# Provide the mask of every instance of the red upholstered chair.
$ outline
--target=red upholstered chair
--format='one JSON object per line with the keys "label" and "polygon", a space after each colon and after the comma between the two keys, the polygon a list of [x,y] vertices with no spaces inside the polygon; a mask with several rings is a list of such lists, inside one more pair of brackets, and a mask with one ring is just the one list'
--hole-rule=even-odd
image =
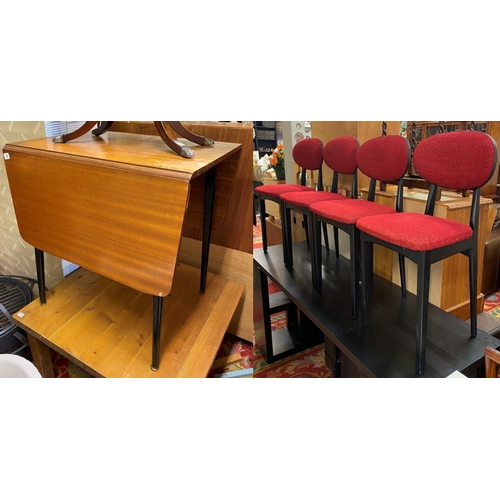
{"label": "red upholstered chair", "polygon": [[[308,170],[312,171],[319,170],[318,189],[322,189],[322,173],[321,168],[323,161],[323,144],[321,140],[317,138],[308,138],[302,140],[295,144],[292,150],[292,155],[295,162],[301,169],[300,185],[288,183],[282,184],[260,186],[255,188],[254,192],[258,200],[260,208],[263,251],[267,253],[267,231],[265,219],[265,200],[269,200],[279,204],[282,222],[283,257],[285,264],[287,263],[286,238],[286,233],[283,222],[284,209],[283,202],[279,196],[287,192],[312,191],[316,189],[306,186],[306,175]],[[303,220],[307,229],[306,219]]]}
{"label": "red upholstered chair", "polygon": [[[373,243],[378,244],[393,250],[415,262],[417,266],[416,372],[419,376],[424,371],[428,312],[428,304],[431,264],[462,252],[469,260],[470,315],[471,337],[476,337],[477,329],[476,303],[477,297],[477,250],[480,189],[492,176],[497,162],[497,147],[495,141],[485,133],[469,131],[436,134],[421,141],[414,151],[413,163],[417,173],[431,184],[424,213],[401,213],[373,216],[358,220],[357,227],[361,231],[362,259],[362,292],[364,324],[369,324],[369,297],[372,286],[373,268]],[[433,216],[437,187],[458,190],[472,190],[472,201],[469,225]]]}
{"label": "red upholstered chair", "polygon": [[[293,266],[293,259],[291,225],[291,210],[302,213],[309,222],[309,235],[313,234],[313,228],[310,223],[311,219],[309,207],[312,203],[329,200],[346,200],[350,197],[338,194],[338,184],[339,174],[352,175],[351,198],[357,198],[357,174],[356,154],[359,147],[359,142],[357,138],[350,136],[345,136],[332,139],[325,144],[323,151],[323,161],[333,172],[333,180],[330,192],[322,191],[292,192],[284,193],[280,197],[284,204],[284,215],[283,220],[285,227],[288,256],[287,263],[290,267]],[[326,223],[322,223],[326,250],[329,251],[328,237]],[[336,253],[338,259],[338,229],[334,226],[334,237]],[[314,271],[314,252],[312,252],[312,262]],[[313,286],[316,274],[313,270]]]}
{"label": "red upholstered chair", "polygon": [[[408,140],[401,136],[394,136],[390,135],[377,137],[367,141],[360,146],[356,155],[357,169],[370,178],[370,182],[367,200],[355,199],[350,199],[339,201],[323,201],[311,204],[309,208],[313,221],[315,241],[313,245],[316,278],[313,281],[316,289],[321,292],[322,282],[320,223],[326,222],[343,231],[349,235],[350,243],[351,286],[352,308],[352,316],[355,320],[358,316],[359,288],[361,271],[360,256],[360,243],[359,232],[356,223],[359,219],[368,215],[394,213],[402,211],[403,199],[403,177],[410,164],[411,152]],[[398,181],[395,209],[375,202],[375,190],[377,181],[391,182]],[[404,260],[400,257],[400,271],[403,284],[405,283]]]}

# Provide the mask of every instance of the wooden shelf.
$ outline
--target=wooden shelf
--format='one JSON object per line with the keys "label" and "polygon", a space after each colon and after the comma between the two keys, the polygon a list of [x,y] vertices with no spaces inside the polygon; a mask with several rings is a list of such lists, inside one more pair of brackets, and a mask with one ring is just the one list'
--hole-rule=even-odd
{"label": "wooden shelf", "polygon": [[[281,246],[269,247],[267,255],[260,249],[254,250],[254,265],[281,288],[289,298],[312,322],[325,336],[325,350],[329,344],[338,347],[343,355],[366,377],[415,377],[415,339],[416,297],[408,291],[406,299],[402,299],[400,288],[379,276],[374,276],[374,290],[370,326],[363,327],[361,318],[353,321],[351,314],[350,284],[350,261],[341,256],[336,262],[334,251],[327,255],[323,248],[323,289],[321,293],[315,292],[312,287],[310,255],[305,242],[298,242],[293,245],[294,260],[299,264],[289,271],[284,265]],[[426,367],[422,377],[446,377],[456,371],[472,377],[484,364],[484,347],[489,344],[498,349],[500,341],[482,331],[478,331],[476,339],[470,339],[470,328],[468,324],[437,307],[429,304],[429,324],[427,340]]]}
{"label": "wooden shelf", "polygon": [[152,297],[92,272],[82,269],[77,270],[50,291],[46,305],[42,307],[37,299],[13,316],[15,323],[28,333],[36,365],[44,377],[51,377],[52,366],[45,362],[49,346],[92,375],[100,377],[204,377],[208,374],[233,314],[243,294],[244,285],[208,273],[206,293],[200,295],[198,285],[199,269],[180,264],[177,268],[171,294],[164,299],[159,371],[151,371],[152,317]]}

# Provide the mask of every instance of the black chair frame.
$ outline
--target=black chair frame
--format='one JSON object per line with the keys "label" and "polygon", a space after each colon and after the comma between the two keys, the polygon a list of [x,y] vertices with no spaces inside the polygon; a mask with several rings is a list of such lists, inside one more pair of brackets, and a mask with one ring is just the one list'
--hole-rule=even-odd
{"label": "black chair frame", "polygon": [[[401,257],[405,257],[417,264],[417,313],[416,336],[416,359],[415,370],[418,376],[422,374],[425,366],[426,336],[428,316],[428,305],[431,265],[455,254],[463,254],[469,258],[469,276],[471,337],[475,338],[477,334],[477,315],[476,311],[477,291],[477,252],[479,215],[480,187],[472,190],[472,203],[469,223],[474,234],[469,238],[448,246],[426,251],[414,251],[397,246],[363,232],[360,233],[362,273],[362,294],[363,324],[368,327],[369,322],[370,300],[373,290],[373,245],[377,244],[398,252]],[[433,216],[438,186],[431,184],[429,188],[429,193],[424,213]]]}
{"label": "black chair frame", "polygon": [[[293,267],[293,251],[292,247],[293,243],[292,232],[292,223],[291,210],[295,211],[303,215],[303,219],[307,245],[312,247],[310,240],[312,233],[311,218],[311,214],[308,208],[295,205],[282,200],[281,202],[283,207],[283,226],[286,233],[286,248],[287,256],[285,263],[288,267]],[[322,167],[320,167],[318,175],[317,191],[323,191],[324,188],[323,183]],[[329,247],[328,234],[326,224],[324,224],[323,229],[326,249],[329,253]],[[338,190],[338,174],[332,185],[332,189]],[[335,241],[336,249],[338,249],[338,234]]]}
{"label": "black chair frame", "polygon": [[[258,192],[255,193],[258,198],[261,216],[261,227],[263,250],[266,254],[268,248],[267,241],[267,230],[265,216],[265,202],[266,200],[278,203],[281,216],[283,256],[284,265],[289,265],[289,254],[288,249],[292,246],[291,233],[287,231],[285,220],[285,204],[279,197],[266,195],[267,194]],[[301,167],[300,181],[300,185],[306,186],[307,169]],[[306,239],[308,245],[309,243],[309,224],[305,213],[303,216],[304,227],[306,234]],[[317,185],[319,189],[323,189],[322,173],[322,169],[318,168],[318,181]]]}
{"label": "black chair frame", "polygon": [[[360,292],[361,283],[364,278],[362,276],[361,232],[356,226],[356,224],[349,224],[333,221],[329,219],[312,212],[312,223],[314,239],[313,248],[314,255],[313,262],[313,271],[315,274],[313,281],[315,288],[320,293],[322,289],[322,252],[320,234],[321,229],[320,224],[324,222],[331,225],[335,228],[342,230],[349,236],[350,242],[351,287],[352,307],[352,315],[353,319],[357,319],[358,315],[358,307],[361,291]],[[402,178],[397,181],[396,211],[401,212],[403,208],[403,187],[404,179]],[[399,262],[402,293],[404,297],[406,293],[406,279],[404,257],[399,253]],[[377,180],[372,178],[370,181],[367,200],[374,203]]]}

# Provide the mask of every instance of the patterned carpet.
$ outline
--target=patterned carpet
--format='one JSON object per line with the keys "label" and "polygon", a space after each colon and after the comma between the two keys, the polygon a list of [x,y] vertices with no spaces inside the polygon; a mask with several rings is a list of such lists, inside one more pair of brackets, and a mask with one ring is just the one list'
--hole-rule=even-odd
{"label": "patterned carpet", "polygon": [[496,291],[498,292],[492,294],[485,298],[484,306],[483,311],[492,315],[500,319],[500,291]]}

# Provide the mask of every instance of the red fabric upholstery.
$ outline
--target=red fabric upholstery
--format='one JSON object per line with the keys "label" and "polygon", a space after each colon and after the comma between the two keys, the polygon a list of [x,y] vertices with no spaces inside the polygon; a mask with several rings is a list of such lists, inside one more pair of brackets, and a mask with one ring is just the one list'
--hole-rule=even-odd
{"label": "red fabric upholstery", "polygon": [[343,136],[329,140],[324,147],[323,155],[325,164],[332,170],[342,174],[354,174],[357,168],[356,158],[356,154],[359,147],[359,142],[357,138],[350,136]]}
{"label": "red fabric upholstery", "polygon": [[346,200],[350,198],[340,194],[322,191],[311,191],[309,192],[288,192],[281,195],[280,194],[280,198],[288,203],[301,207],[307,208],[313,203],[326,200]]}
{"label": "red fabric upholstery", "polygon": [[360,171],[369,177],[377,180],[386,181],[393,181],[398,180],[405,174],[408,167],[411,152],[409,142],[402,136],[389,135],[387,136],[380,136],[369,140],[362,144],[358,150],[356,157],[358,167]]}
{"label": "red fabric upholstery", "polygon": [[329,219],[335,222],[350,224],[354,224],[360,219],[369,215],[396,213],[393,208],[377,203],[364,200],[354,199],[347,199],[344,201],[323,201],[311,204],[309,210],[321,216]]}
{"label": "red fabric upholstery", "polygon": [[256,192],[270,196],[274,196],[277,198],[282,194],[287,192],[310,191],[315,191],[314,189],[309,187],[294,184],[290,184],[282,183],[284,184],[268,185],[259,186],[255,188],[255,192]]}
{"label": "red fabric upholstery", "polygon": [[443,247],[466,239],[473,235],[472,229],[468,225],[438,217],[416,213],[396,213],[392,214],[370,216],[358,220],[357,227],[362,231],[393,244],[415,251],[425,251]]}
{"label": "red fabric upholstery", "polygon": [[420,142],[415,149],[413,157],[414,166],[418,174],[428,181],[439,186],[449,188],[461,190],[474,189],[483,185],[488,181],[493,173],[496,162],[496,148],[490,136],[481,132],[465,131],[437,134],[427,138]]}
{"label": "red fabric upholstery", "polygon": [[292,155],[295,162],[300,167],[309,170],[317,170],[322,166],[323,160],[323,144],[321,140],[317,138],[308,138],[301,140],[295,144],[292,150]]}

